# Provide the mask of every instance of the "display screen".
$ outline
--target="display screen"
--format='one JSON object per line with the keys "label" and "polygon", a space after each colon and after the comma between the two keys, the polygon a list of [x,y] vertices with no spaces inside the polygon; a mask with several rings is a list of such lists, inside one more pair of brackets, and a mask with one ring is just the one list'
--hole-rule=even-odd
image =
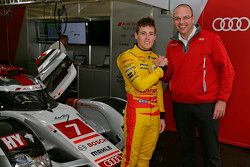
{"label": "display screen", "polygon": [[86,23],[84,22],[69,22],[67,23],[62,23],[61,26],[62,34],[64,31],[64,35],[67,35],[68,37],[68,44],[87,44],[86,39]]}
{"label": "display screen", "polygon": [[110,21],[108,20],[104,20],[100,21],[89,21],[88,24],[88,43],[89,45],[100,46],[109,46],[110,44]]}
{"label": "display screen", "polygon": [[37,37],[38,39],[47,38],[47,28],[46,24],[45,24],[42,22],[38,22],[36,23],[36,27]]}
{"label": "display screen", "polygon": [[82,45],[86,44],[96,46],[109,46],[110,44],[110,21],[108,20],[101,20],[97,21],[85,21],[67,22],[62,22],[60,27],[58,22],[54,22],[50,21],[46,22],[37,22],[36,26],[37,34],[37,41],[43,43],[52,43],[57,40],[58,40],[59,29],[61,28],[61,34],[67,35],[69,40],[68,39],[68,44],[78,44]]}
{"label": "display screen", "polygon": [[58,31],[59,27],[58,29],[58,23],[50,22],[48,22],[47,25],[47,31],[48,39],[56,39],[57,41],[58,37]]}

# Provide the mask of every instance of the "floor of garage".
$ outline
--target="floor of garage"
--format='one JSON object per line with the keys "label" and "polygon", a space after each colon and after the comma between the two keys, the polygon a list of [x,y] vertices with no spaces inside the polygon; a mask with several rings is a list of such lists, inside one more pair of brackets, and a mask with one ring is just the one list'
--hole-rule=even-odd
{"label": "floor of garage", "polygon": [[[181,167],[180,156],[180,145],[177,134],[174,132],[165,132],[160,136],[158,144],[158,151],[154,152],[154,155],[151,161],[151,163],[150,167]],[[220,144],[222,162],[222,166],[225,167],[250,167],[250,149],[242,148],[230,145],[224,144]],[[202,160],[200,152],[198,150],[197,156],[198,158],[197,167],[202,167]]]}

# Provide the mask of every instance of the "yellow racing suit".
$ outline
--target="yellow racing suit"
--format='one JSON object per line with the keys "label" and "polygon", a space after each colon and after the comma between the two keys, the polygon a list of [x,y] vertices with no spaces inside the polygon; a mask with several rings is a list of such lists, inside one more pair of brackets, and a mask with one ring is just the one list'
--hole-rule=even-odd
{"label": "yellow racing suit", "polygon": [[160,126],[160,114],[162,118],[164,116],[163,95],[162,83],[158,80],[163,77],[164,72],[161,68],[155,66],[155,60],[158,56],[151,51],[146,51],[142,50],[135,45],[132,49],[128,50],[120,55],[117,59],[117,64],[123,76],[125,83],[125,87],[127,94],[127,102],[125,110],[124,123],[125,147],[123,153],[123,157],[121,167],[149,167],[149,161],[151,158],[157,142],[159,134]]}

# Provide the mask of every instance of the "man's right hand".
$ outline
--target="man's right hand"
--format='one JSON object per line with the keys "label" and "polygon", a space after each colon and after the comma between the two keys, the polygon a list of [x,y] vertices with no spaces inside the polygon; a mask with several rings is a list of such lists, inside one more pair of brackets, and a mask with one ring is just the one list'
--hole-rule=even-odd
{"label": "man's right hand", "polygon": [[163,67],[168,65],[168,61],[166,57],[162,56],[159,56],[156,60],[156,67]]}

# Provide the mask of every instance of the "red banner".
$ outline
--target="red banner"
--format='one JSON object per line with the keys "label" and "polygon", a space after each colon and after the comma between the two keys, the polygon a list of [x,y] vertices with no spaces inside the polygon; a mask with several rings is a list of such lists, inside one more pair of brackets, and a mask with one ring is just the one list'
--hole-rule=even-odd
{"label": "red banner", "polygon": [[230,144],[250,148],[250,122],[249,124],[250,115],[248,103],[250,99],[250,60],[249,51],[250,45],[249,41],[250,31],[250,11],[247,6],[250,6],[250,0],[242,0],[238,1],[230,0],[223,0],[219,1],[215,0],[208,0],[208,2],[200,18],[199,17],[199,22],[203,28],[208,30],[217,32],[222,39],[227,50],[234,68],[235,72],[235,77],[234,82],[233,89],[230,100],[227,104],[227,109],[225,117],[221,119],[220,124],[220,141]]}
{"label": "red banner", "polygon": [[16,52],[19,41],[19,36],[22,28],[25,11],[26,7],[24,6],[18,6],[16,7],[7,8],[3,7],[0,7],[0,14],[1,12],[0,19],[0,52],[0,63],[3,64],[9,64],[9,63],[13,64],[15,60]]}

